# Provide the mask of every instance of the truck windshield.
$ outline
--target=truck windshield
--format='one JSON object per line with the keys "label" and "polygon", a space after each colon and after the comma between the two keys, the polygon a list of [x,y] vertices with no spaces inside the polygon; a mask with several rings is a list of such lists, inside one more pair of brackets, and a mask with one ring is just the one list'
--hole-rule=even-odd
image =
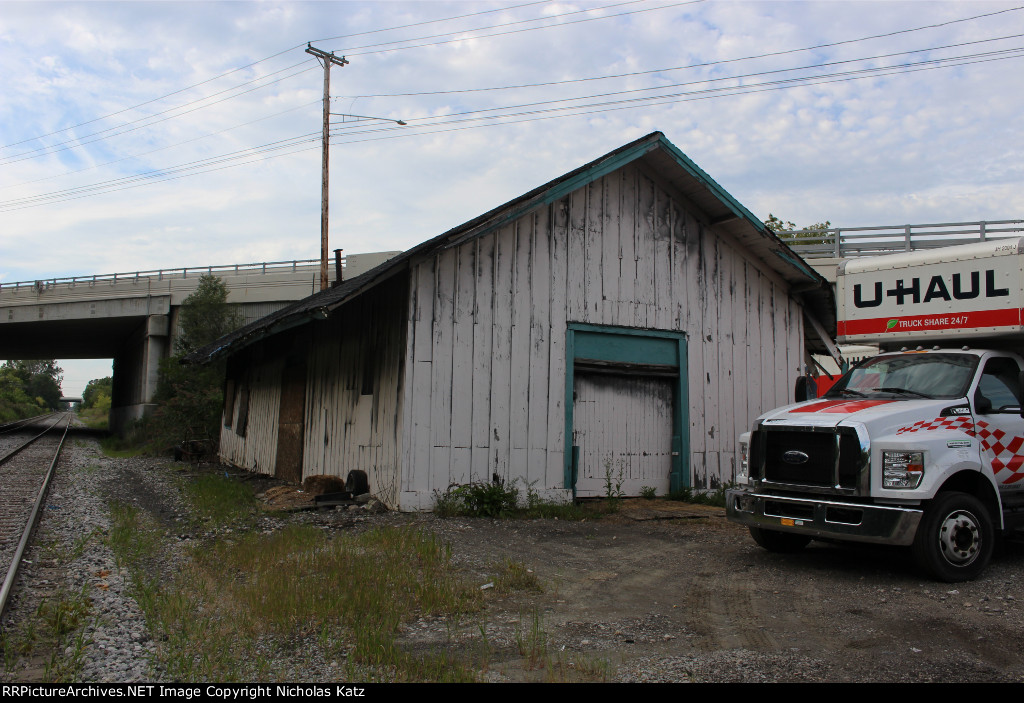
{"label": "truck windshield", "polygon": [[970,354],[909,352],[875,357],[852,369],[837,382],[824,396],[830,398],[867,397],[934,398],[959,398],[965,396],[980,357]]}

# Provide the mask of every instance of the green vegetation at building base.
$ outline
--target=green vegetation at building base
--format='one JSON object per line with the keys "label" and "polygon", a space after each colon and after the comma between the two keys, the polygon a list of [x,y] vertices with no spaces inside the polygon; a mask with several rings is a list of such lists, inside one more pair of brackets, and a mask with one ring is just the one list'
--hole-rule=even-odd
{"label": "green vegetation at building base", "polygon": [[434,513],[441,517],[453,517],[457,516],[532,519],[551,518],[577,520],[593,517],[594,513],[572,502],[558,502],[543,500],[535,489],[533,483],[527,484],[525,494],[521,496],[518,478],[507,485],[502,480],[452,485],[445,492],[434,492]]}
{"label": "green vegetation at building base", "polygon": [[688,487],[670,493],[669,499],[679,501],[725,508],[726,504],[726,491],[736,485],[732,481],[721,485],[713,491],[708,492],[698,491]]}

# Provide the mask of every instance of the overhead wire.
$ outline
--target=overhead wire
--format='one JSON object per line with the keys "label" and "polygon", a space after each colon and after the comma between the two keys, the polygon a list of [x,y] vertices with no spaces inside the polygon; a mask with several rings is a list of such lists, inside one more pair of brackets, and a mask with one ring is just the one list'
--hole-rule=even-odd
{"label": "overhead wire", "polygon": [[[875,77],[868,75],[837,78],[814,77],[814,80],[799,84],[778,85],[766,84],[728,88],[720,88],[713,91],[698,91],[718,93],[713,95],[686,94],[694,97],[680,97],[643,104],[636,104],[614,107],[602,107],[595,109],[582,109],[589,106],[571,106],[576,112],[551,115],[535,116],[540,112],[551,112],[551,110],[541,111],[531,111],[517,115],[499,116],[503,117],[531,115],[522,119],[498,122],[492,121],[487,123],[441,129],[433,129],[413,133],[397,127],[382,128],[377,131],[395,132],[384,136],[331,142],[338,145],[352,144],[413,136],[429,135],[484,127],[499,126],[551,119],[580,116],[685,102],[790,89],[810,85],[852,81]],[[963,65],[1024,57],[1024,49],[1020,49],[1017,55],[963,61],[954,65]],[[945,66],[924,66],[905,70],[906,73],[945,68]],[[467,119],[429,126],[438,127],[473,120]],[[410,123],[411,128],[418,126]],[[728,93],[720,91],[733,91]]]}
{"label": "overhead wire", "polygon": [[[45,147],[40,147],[31,151],[0,158],[0,166],[72,149],[145,128],[197,111],[284,81],[317,67],[311,66],[294,73],[202,105],[196,105],[210,98],[252,83],[265,77],[244,83],[214,94],[134,121]],[[152,118],[174,110],[179,110],[192,105],[197,106],[157,120]],[[272,75],[315,61],[310,59],[268,75]],[[115,129],[121,129],[113,135],[97,136]],[[142,125],[134,123],[151,120]],[[97,139],[88,139],[95,135]]]}
{"label": "overhead wire", "polygon": [[[235,98],[294,77],[314,68],[313,66],[280,79],[266,82],[255,88],[245,91],[240,91],[220,100],[208,102],[212,97],[236,90],[241,87],[263,80],[268,77],[311,62],[314,60],[309,59],[269,74],[197,99],[127,123],[65,141],[5,157],[0,157],[0,166],[57,152],[76,148],[112,137],[135,131],[156,124]],[[1024,7],[1014,7],[981,14],[959,19],[865,37],[822,44],[796,49],[768,53],[685,66],[656,69],[646,71],[552,82],[516,86],[494,87],[456,91],[441,91],[351,96],[356,98],[363,97],[378,97],[412,95],[423,95],[510,89],[518,87],[533,87],[547,85],[556,85],[613,78],[657,73],[703,67],[782,55],[842,45],[942,27],[1024,9]],[[459,32],[472,31],[539,21],[641,2],[646,0],[629,0],[626,2],[614,3],[593,8],[572,11],[543,17],[498,24],[471,30],[458,30]],[[653,11],[681,5],[697,3],[706,0],[690,0],[686,2],[679,2],[666,5],[610,15],[539,27],[523,28],[512,33],[546,28],[561,27],[578,22],[612,18],[622,15]],[[400,26],[401,28],[441,22],[493,12],[499,10],[490,10],[449,18],[440,19]],[[409,39],[399,41],[416,41],[420,39],[442,36],[446,36],[451,33]],[[367,32],[342,36],[357,36],[390,30],[372,30]],[[175,111],[180,111],[161,120],[152,118]],[[512,9],[543,3],[533,2],[505,9]],[[204,102],[206,103],[190,110],[182,110],[182,108]],[[483,35],[478,38],[487,38],[501,35],[506,33],[497,33],[489,35]],[[263,59],[241,68],[248,68],[267,59]],[[273,58],[297,47],[273,55],[267,58]],[[145,124],[124,128],[139,122],[147,122]],[[210,79],[196,85],[201,85],[215,79]],[[461,41],[461,38],[444,42]],[[231,71],[218,77],[235,72]],[[175,91],[172,95],[183,91]],[[101,136],[109,132],[115,133]]]}
{"label": "overhead wire", "polygon": [[[957,57],[950,57],[894,66],[875,67],[815,76],[802,77],[737,86],[725,86],[681,93],[527,111],[516,113],[461,118],[431,125],[418,125],[413,121],[406,127],[384,127],[367,129],[362,132],[346,132],[347,136],[385,132],[385,136],[336,140],[332,144],[350,144],[386,139],[428,135],[489,126],[496,126],[608,112],[786,89],[804,86],[858,80],[879,75],[891,75],[1012,58],[1024,57],[1024,47]],[[115,192],[151,182],[161,182],[238,166],[319,148],[305,145],[319,142],[318,133],[311,133],[231,153],[77,188],[52,193],[0,202],[0,211],[9,211],[81,198],[101,193]],[[285,149],[292,150],[279,154],[266,154]]]}
{"label": "overhead wire", "polygon": [[[416,134],[431,134],[443,131],[453,131],[484,126],[494,126],[489,123],[455,127],[427,132],[422,129],[458,124],[465,122],[488,120],[504,120],[499,124],[516,124],[527,121],[608,111],[658,105],[712,97],[725,97],[746,92],[761,92],[771,89],[780,89],[802,85],[833,82],[841,80],[858,80],[871,75],[854,75],[859,73],[869,74],[873,72],[903,70],[907,72],[945,67],[945,65],[923,66],[928,63],[945,62],[949,65],[958,65],[979,62],[981,56],[1018,51],[1018,49],[1011,49],[985,54],[970,55],[980,57],[976,60],[968,61],[969,57],[953,57],[891,67],[880,67],[856,71],[818,76],[807,76],[779,81],[760,83],[744,86],[725,87],[665,95],[650,96],[582,105],[563,105],[562,107],[503,114],[499,115],[481,115],[486,112],[505,111],[546,104],[555,104],[573,100],[591,100],[596,98],[655,90],[661,90],[667,87],[676,87],[725,80],[732,80],[787,71],[792,71],[858,61],[885,58],[897,55],[936,50],[1015,37],[1020,35],[1009,35],[1011,36],[930,48],[851,60],[832,62],[810,67],[801,67],[760,72],[729,77],[694,81],[666,86],[612,92],[572,98],[496,108],[491,108],[439,116],[431,116],[415,119],[424,123],[413,125]],[[115,188],[119,190],[128,183],[140,180],[151,182],[155,180],[169,180],[234,166],[242,163],[230,163],[255,157],[264,158],[261,155],[271,151],[294,147],[299,143],[293,140],[309,139],[316,141],[312,133],[280,141],[288,143],[282,146],[262,145],[224,155],[163,169],[159,169],[142,174],[138,174],[120,179],[116,179],[73,189],[66,189],[43,195],[9,201],[0,203],[0,210],[12,209],[12,206],[29,207],[54,201],[59,198],[71,199],[91,195],[97,191],[108,192]],[[851,43],[943,26],[947,25],[1024,9],[1024,7],[1016,7],[966,18],[883,34],[831,43],[755,56],[724,60],[705,64],[694,64],[692,68],[721,63],[728,63],[761,57],[774,56],[825,47]],[[607,76],[577,79],[570,81],[551,82],[547,84],[536,84],[520,86],[510,86],[460,91],[439,91],[419,94],[441,94],[461,92],[473,92],[477,90],[499,90],[520,87],[533,87],[542,85],[599,80],[636,74],[622,74],[618,76]],[[413,132],[407,131],[403,133],[385,137],[375,137],[372,139],[391,138],[401,136],[410,136]],[[637,73],[647,73],[690,68],[686,66]],[[450,119],[454,117],[474,114],[479,116],[456,120]],[[372,132],[393,131],[393,127],[373,129]],[[426,124],[426,120],[447,120],[447,121],[431,125]],[[346,136],[369,133],[369,131],[362,132],[347,132]],[[335,142],[336,143],[357,143],[366,139]],[[304,147],[293,152],[303,151],[317,147]],[[336,129],[331,131],[336,138],[339,133]],[[547,112],[558,112],[563,114],[548,115]],[[228,92],[237,88],[237,86],[220,92]],[[42,197],[47,202],[34,202]],[[1017,56],[1001,56],[1000,58],[1013,58]],[[271,158],[288,154],[274,154]],[[207,97],[193,102],[200,102],[212,96]],[[571,114],[564,114],[572,110],[578,111]],[[153,151],[159,151],[170,147],[168,146]],[[910,65],[922,67],[910,69]],[[960,64],[952,64],[953,61],[960,61]],[[523,6],[540,3],[527,3]],[[998,60],[994,57],[987,60]],[[737,91],[726,93],[722,91]],[[627,107],[620,107],[625,103]],[[509,118],[523,118],[513,120]],[[663,7],[650,9],[663,9]],[[393,94],[397,96],[406,94]],[[232,96],[222,100],[231,99]],[[171,178],[166,174],[172,174]]]}
{"label": "overhead wire", "polygon": [[[803,71],[847,64],[878,60],[911,54],[923,53],[1024,37],[1023,33],[927,48],[827,62],[795,67],[754,72],[729,76],[697,79],[690,81],[640,88],[539,101],[483,109],[468,112],[488,112],[529,107],[573,101],[645,92],[692,85],[736,80],[799,71]],[[445,115],[428,116],[420,118],[407,117],[405,121],[438,119],[461,113],[449,113]],[[907,66],[913,64],[899,64],[895,66]]]}
{"label": "overhead wire", "polygon": [[219,130],[211,132],[189,139],[155,148],[149,151],[135,153],[116,159],[53,175],[13,184],[5,185],[0,185],[0,190],[58,178],[83,172],[160,152],[165,150],[199,141],[237,129],[281,116],[323,102],[320,98],[285,110]]}
{"label": "overhead wire", "polygon": [[61,202],[66,199],[72,199],[83,194],[93,194],[97,191],[108,192],[119,190],[116,186],[138,181],[168,180],[167,176],[203,169],[206,173],[207,167],[234,161],[236,166],[252,161],[240,161],[254,156],[297,146],[307,143],[320,143],[321,137],[320,131],[308,133],[237,151],[131,175],[49,193],[22,197],[0,202],[0,211],[4,211],[45,204],[55,200]]}
{"label": "overhead wire", "polygon": [[704,68],[757,59],[769,58],[845,45],[917,32],[985,18],[1010,12],[1024,10],[1024,6],[1019,6],[973,16],[885,33],[792,49],[751,55],[729,59],[725,59],[678,66],[590,77],[505,86],[437,91],[428,91],[353,95],[343,97],[350,98],[400,97],[415,96],[454,94],[564,85],[573,83],[604,80],[645,75],[698,68]]}
{"label": "overhead wire", "polygon": [[[11,147],[30,141],[66,131],[122,114],[188,91],[254,66],[303,47],[304,42],[244,65],[229,70],[218,75],[123,109],[50,132],[5,145],[0,145],[0,149]],[[417,22],[399,26],[325,38],[313,41],[319,42],[396,30],[448,21],[547,3],[550,0],[535,0],[526,3],[480,11],[457,16]]]}
{"label": "overhead wire", "polygon": [[[106,115],[41,135],[5,145],[0,145],[0,149],[16,146],[37,139],[67,131],[115,116],[187,91],[214,81],[240,71],[293,51],[304,46],[300,44],[281,51],[259,60],[221,74],[214,77],[164,95]],[[352,37],[424,25],[450,21],[501,11],[540,4],[544,4],[544,0],[510,6],[509,8],[499,8],[444,18],[408,24],[400,26],[344,35],[334,38]],[[619,2],[579,11],[553,14],[520,22],[542,21],[567,15],[576,14],[580,12],[587,12],[639,2],[644,2],[649,0],[629,0],[625,2]],[[213,96],[207,96],[154,114],[158,115],[208,99]],[[263,78],[261,77],[220,91],[211,95],[216,95],[233,90]],[[310,63],[315,60],[311,58],[294,65],[270,74],[271,75],[288,70],[302,64]],[[495,25],[491,25],[481,29],[487,29],[505,26],[515,23],[502,23]],[[147,119],[155,115],[149,115],[125,124],[129,124]],[[448,34],[455,34],[465,30],[455,30],[455,31],[433,36],[444,36]],[[118,128],[115,127],[85,136],[92,136]],[[707,0],[690,0],[690,2],[703,2]],[[413,38],[405,41],[415,41],[422,38]],[[38,150],[46,149],[42,147]],[[65,144],[69,142],[61,142]]]}
{"label": "overhead wire", "polygon": [[[627,1],[598,7],[579,10],[523,20],[514,21],[486,27],[460,30],[421,37],[411,38],[360,46],[335,49],[335,53],[343,53],[346,57],[380,53],[411,48],[419,48],[475,39],[494,37],[553,28],[562,28],[571,25],[655,11],[680,6],[706,2],[708,0],[684,0],[650,8],[646,8],[613,14],[556,23],[538,27],[531,27],[476,36],[465,36],[469,33],[489,29],[557,19],[567,16],[649,1],[647,0],[627,0]],[[454,34],[463,35],[450,39],[407,46],[391,46],[407,42],[446,37]],[[358,53],[360,49],[374,49],[378,50]]]}

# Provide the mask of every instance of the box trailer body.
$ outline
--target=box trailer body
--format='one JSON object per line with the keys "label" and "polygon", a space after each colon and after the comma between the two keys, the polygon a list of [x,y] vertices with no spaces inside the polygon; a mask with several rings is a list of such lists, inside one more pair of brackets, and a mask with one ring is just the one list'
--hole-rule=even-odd
{"label": "box trailer body", "polygon": [[837,278],[838,334],[840,343],[877,343],[884,352],[851,368],[822,398],[778,408],[758,417],[751,431],[740,437],[742,463],[736,488],[727,492],[727,514],[732,520],[748,526],[756,542],[773,551],[792,551],[817,538],[910,546],[921,566],[939,580],[960,581],[976,577],[989,561],[997,533],[1014,529],[1024,522],[1024,418],[1020,399],[1024,382],[1024,327],[1021,319],[1024,272],[1024,238],[841,262]]}
{"label": "box trailer body", "polygon": [[891,346],[900,344],[955,343],[959,340],[1012,339],[1024,340],[1024,321],[1020,318],[1024,302],[1024,237],[961,246],[842,261],[837,269],[837,330],[839,343],[874,343]]}

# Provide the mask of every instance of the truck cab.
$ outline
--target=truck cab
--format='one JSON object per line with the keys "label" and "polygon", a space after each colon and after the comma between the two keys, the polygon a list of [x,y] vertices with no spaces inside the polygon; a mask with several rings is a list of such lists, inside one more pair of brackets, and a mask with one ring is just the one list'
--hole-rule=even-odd
{"label": "truck cab", "polygon": [[[953,582],[974,579],[989,563],[997,535],[1024,525],[1024,414],[1022,408],[1024,330],[1021,326],[1021,262],[1024,240],[1006,241],[878,258],[841,269],[838,279],[840,341],[879,343],[885,351],[849,370],[823,397],[778,408],[761,415],[740,439],[741,466],[737,474],[737,487],[727,492],[727,516],[748,527],[756,543],[771,551],[794,551],[816,538],[908,546],[923,569],[939,580]],[[901,304],[886,307],[888,293]]]}

